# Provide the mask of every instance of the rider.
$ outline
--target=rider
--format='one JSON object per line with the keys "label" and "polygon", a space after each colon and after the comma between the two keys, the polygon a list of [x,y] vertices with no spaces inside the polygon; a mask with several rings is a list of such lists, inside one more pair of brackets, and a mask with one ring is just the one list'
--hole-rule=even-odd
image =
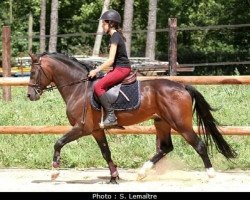
{"label": "rider", "polygon": [[104,69],[112,66],[113,67],[105,76],[98,80],[94,86],[94,91],[99,99],[102,106],[106,112],[106,116],[103,122],[104,128],[112,126],[117,125],[117,118],[114,113],[114,109],[111,104],[106,93],[109,88],[121,82],[129,75],[131,71],[131,67],[130,62],[128,58],[125,43],[126,39],[123,35],[122,31],[119,26],[119,23],[121,23],[121,18],[120,14],[116,11],[111,9],[102,14],[99,20],[102,20],[102,27],[105,33],[110,35],[110,43],[109,56],[107,60],[102,64],[95,69],[89,72],[89,77],[93,78],[99,72]]}

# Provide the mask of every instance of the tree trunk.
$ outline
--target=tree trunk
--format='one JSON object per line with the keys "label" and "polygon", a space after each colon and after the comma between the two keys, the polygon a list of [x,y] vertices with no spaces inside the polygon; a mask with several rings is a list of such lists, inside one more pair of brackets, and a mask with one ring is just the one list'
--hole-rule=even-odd
{"label": "tree trunk", "polygon": [[[2,35],[2,65],[3,77],[10,77],[11,75],[11,30],[10,26],[3,26]],[[11,101],[12,97],[11,96],[11,86],[4,86],[2,87],[3,91],[3,100],[6,101]]]}
{"label": "tree trunk", "polygon": [[10,7],[9,14],[9,19],[11,25],[13,21],[13,0],[9,0]]}
{"label": "tree trunk", "polygon": [[57,42],[58,23],[58,0],[52,0],[51,5],[51,16],[50,29],[50,33],[49,48],[49,52],[56,52]]}
{"label": "tree trunk", "polygon": [[146,48],[146,57],[149,57],[150,60],[155,60],[155,47],[156,31],[155,33],[157,17],[156,15],[157,11],[157,0],[149,0],[149,6],[148,23],[147,37]]}
{"label": "tree trunk", "polygon": [[[96,36],[95,41],[94,47],[93,50],[92,56],[99,56],[100,49],[102,38],[102,31],[103,33],[102,26],[102,22],[100,19],[99,22]],[[104,2],[102,10],[102,15],[106,10],[107,12],[110,2],[110,0],[106,0],[102,1]]]}
{"label": "tree trunk", "polygon": [[40,20],[40,51],[41,53],[46,51],[46,36],[45,38],[46,32],[46,25],[45,27],[46,21],[46,0],[40,0],[40,7],[41,11]]}
{"label": "tree trunk", "polygon": [[133,13],[133,8],[134,0],[126,0],[125,3],[124,13],[123,22],[123,27],[124,35],[126,39],[126,48],[128,56],[129,57],[130,57],[131,51],[131,41],[132,29]]}
{"label": "tree trunk", "polygon": [[29,17],[28,30],[28,51],[29,53],[32,49],[32,45],[33,39],[32,40],[33,30],[33,17],[32,13],[29,13]]}

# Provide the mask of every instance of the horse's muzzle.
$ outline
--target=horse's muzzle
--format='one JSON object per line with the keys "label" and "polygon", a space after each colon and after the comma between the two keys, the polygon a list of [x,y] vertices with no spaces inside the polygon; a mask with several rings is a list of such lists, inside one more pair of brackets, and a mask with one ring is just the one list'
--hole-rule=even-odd
{"label": "horse's muzzle", "polygon": [[40,95],[39,94],[35,94],[31,95],[33,94],[28,93],[27,96],[28,97],[30,101],[36,101],[40,99]]}

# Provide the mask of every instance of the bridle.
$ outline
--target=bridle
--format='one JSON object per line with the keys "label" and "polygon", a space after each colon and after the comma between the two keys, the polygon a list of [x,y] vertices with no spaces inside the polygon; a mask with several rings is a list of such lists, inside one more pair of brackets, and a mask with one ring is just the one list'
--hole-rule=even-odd
{"label": "bridle", "polygon": [[[28,86],[32,87],[34,90],[36,94],[40,95],[45,91],[52,91],[54,88],[57,89],[65,87],[70,86],[81,83],[86,82],[88,83],[85,85],[88,85],[89,77],[84,78],[76,81],[71,82],[67,84],[58,86],[52,85],[44,87],[41,84],[41,74],[43,73],[45,77],[49,80],[50,80],[46,73],[45,72],[40,62],[41,58],[40,57],[39,62],[38,62],[31,64],[37,66],[39,71],[38,71],[36,79],[36,83],[32,84],[29,83]],[[86,87],[87,89],[87,86]]]}
{"label": "bridle", "polygon": [[[36,94],[40,95],[42,94],[44,90],[49,90],[49,88],[45,87],[44,89],[41,85],[41,75],[43,73],[48,80],[49,80],[48,76],[46,74],[43,69],[41,65],[40,60],[38,61],[40,62],[34,63],[31,65],[38,66],[38,71],[35,78],[36,78],[36,82],[34,84],[30,84],[30,83],[27,85],[33,88]],[[42,71],[42,73],[40,72]]]}

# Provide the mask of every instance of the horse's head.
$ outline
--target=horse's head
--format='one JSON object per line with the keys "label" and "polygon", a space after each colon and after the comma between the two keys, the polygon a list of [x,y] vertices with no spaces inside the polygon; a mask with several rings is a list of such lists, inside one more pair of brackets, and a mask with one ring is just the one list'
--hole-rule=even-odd
{"label": "horse's head", "polygon": [[52,87],[57,87],[57,89],[67,88],[69,94],[73,86],[74,87],[81,83],[89,80],[88,75],[89,71],[93,69],[93,65],[90,63],[84,61],[80,62],[76,58],[67,56],[69,55],[58,53],[46,53],[37,55],[30,53],[29,54],[31,58],[32,63],[31,64],[31,69],[30,80],[28,88],[28,92],[27,96],[31,101],[35,101],[39,99],[44,90],[48,90],[52,88],[47,86],[52,83],[55,85]]}
{"label": "horse's head", "polygon": [[43,91],[52,81],[51,77],[47,70],[45,65],[42,65],[42,55],[39,56],[32,53],[29,53],[29,54],[31,58],[31,64],[30,81],[29,81],[27,97],[32,101],[35,101],[40,99],[40,97],[43,92]]}

